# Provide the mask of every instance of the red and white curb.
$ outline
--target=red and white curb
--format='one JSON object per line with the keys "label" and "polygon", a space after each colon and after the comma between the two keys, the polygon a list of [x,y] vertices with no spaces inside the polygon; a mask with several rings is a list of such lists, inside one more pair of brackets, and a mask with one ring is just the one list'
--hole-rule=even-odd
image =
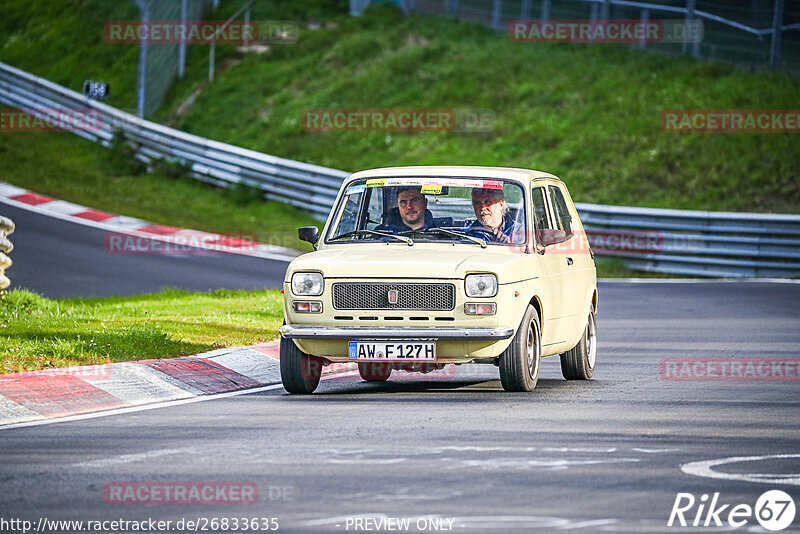
{"label": "red and white curb", "polygon": [[243,239],[218,234],[154,224],[140,219],[103,212],[72,203],[52,198],[0,181],[0,202],[19,208],[83,225],[102,229],[111,232],[149,240],[182,245],[195,248],[289,262],[302,253],[298,250],[272,245],[256,243]]}
{"label": "red and white curb", "polygon": [[[0,426],[68,417],[82,414],[121,409],[239,391],[280,383],[279,352],[279,340],[245,347],[224,348],[192,356],[51,369],[0,375]],[[332,377],[357,373],[355,364],[335,364],[324,368],[323,374]]]}

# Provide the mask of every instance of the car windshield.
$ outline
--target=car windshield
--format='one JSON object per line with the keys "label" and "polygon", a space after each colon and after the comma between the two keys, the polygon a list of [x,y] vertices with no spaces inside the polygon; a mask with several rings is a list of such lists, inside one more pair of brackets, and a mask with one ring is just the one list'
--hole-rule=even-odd
{"label": "car windshield", "polygon": [[336,210],[326,241],[332,243],[355,242],[405,242],[410,245],[418,241],[464,242],[480,246],[521,244],[526,243],[525,206],[522,187],[514,182],[485,178],[400,177],[364,179],[351,183],[347,188]]}

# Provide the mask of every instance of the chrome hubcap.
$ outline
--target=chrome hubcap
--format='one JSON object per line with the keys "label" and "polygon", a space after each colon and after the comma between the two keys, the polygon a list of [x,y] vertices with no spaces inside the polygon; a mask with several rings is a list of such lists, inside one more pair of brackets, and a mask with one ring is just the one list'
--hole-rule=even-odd
{"label": "chrome hubcap", "polygon": [[536,325],[532,320],[528,326],[527,333],[526,347],[529,373],[531,378],[536,378],[538,374],[539,353],[540,349],[538,341],[538,333]]}
{"label": "chrome hubcap", "polygon": [[593,369],[595,365],[597,349],[596,342],[596,332],[595,317],[593,313],[589,314],[587,329],[587,349],[589,366]]}

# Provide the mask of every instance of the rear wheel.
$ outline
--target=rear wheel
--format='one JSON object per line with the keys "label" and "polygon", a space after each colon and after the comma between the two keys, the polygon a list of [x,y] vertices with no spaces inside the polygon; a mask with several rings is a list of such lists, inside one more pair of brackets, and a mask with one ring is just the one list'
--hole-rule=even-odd
{"label": "rear wheel", "polygon": [[596,360],[597,351],[596,336],[596,323],[594,311],[590,310],[588,317],[586,326],[579,342],[574,348],[561,354],[561,362],[562,374],[566,380],[586,380],[592,378]]}
{"label": "rear wheel", "polygon": [[388,380],[391,374],[392,370],[391,364],[385,363],[359,362],[358,367],[359,373],[362,379],[366,381],[371,381],[380,382]]}
{"label": "rear wheel", "polygon": [[313,392],[319,384],[323,365],[322,359],[303,353],[292,340],[281,337],[280,342],[280,366],[282,382],[287,392],[298,394],[308,394]]}
{"label": "rear wheel", "polygon": [[522,322],[512,342],[499,358],[499,365],[501,381],[504,390],[511,392],[530,391],[534,389],[537,383],[541,359],[541,338],[540,321],[538,313],[534,307],[529,304]]}

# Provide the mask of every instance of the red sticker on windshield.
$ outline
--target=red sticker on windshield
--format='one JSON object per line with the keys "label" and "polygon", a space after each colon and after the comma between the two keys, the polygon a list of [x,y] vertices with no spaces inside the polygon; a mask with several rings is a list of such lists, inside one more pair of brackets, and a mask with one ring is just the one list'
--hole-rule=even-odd
{"label": "red sticker on windshield", "polygon": [[503,181],[499,180],[484,180],[483,183],[483,188],[488,189],[503,189]]}

